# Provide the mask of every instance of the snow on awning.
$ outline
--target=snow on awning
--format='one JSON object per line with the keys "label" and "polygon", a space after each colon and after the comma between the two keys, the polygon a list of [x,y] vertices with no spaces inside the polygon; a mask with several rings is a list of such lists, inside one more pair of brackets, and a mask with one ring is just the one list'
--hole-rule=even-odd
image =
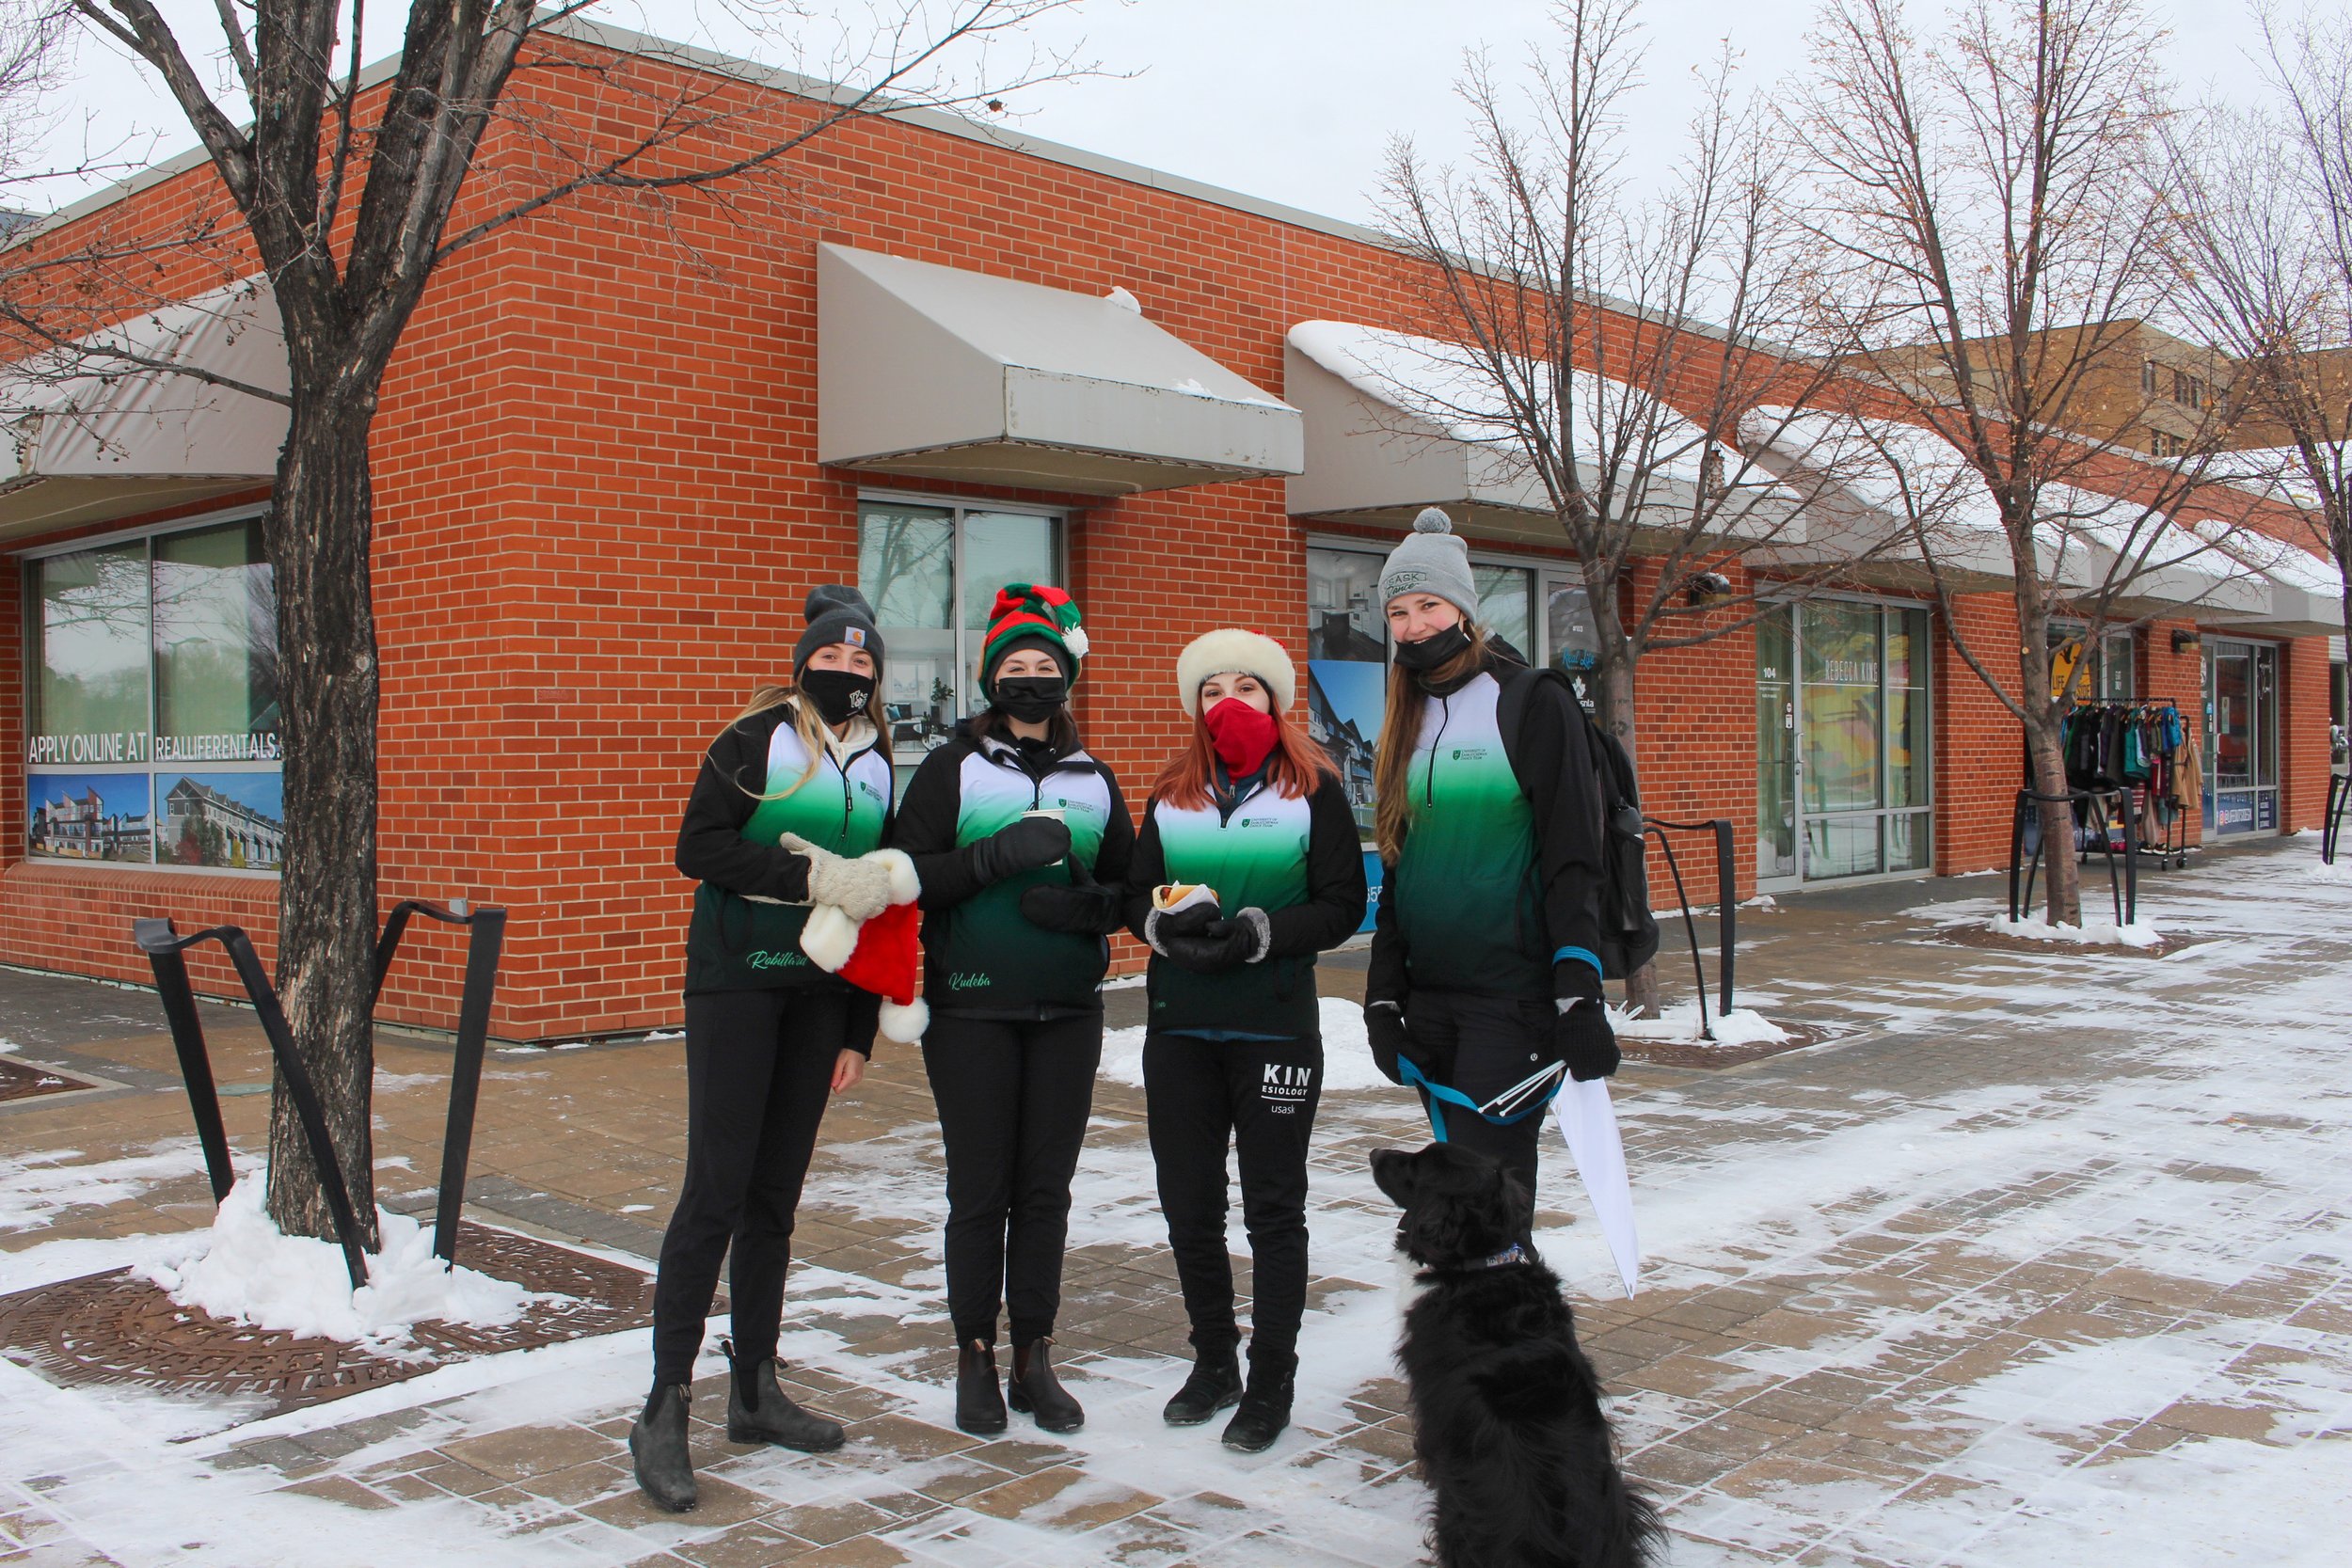
{"label": "snow on awning", "polygon": [[2217,551],[2240,563],[2262,582],[2265,602],[2259,610],[2211,617],[2217,627],[2285,637],[2331,636],[2341,642],[2344,630],[2344,577],[2335,562],[2284,540],[2211,520],[2185,525],[2212,543]]}
{"label": "snow on awning", "polygon": [[1094,495],[1120,495],[1299,471],[1303,443],[1298,412],[1152,323],[1122,289],[1104,298],[828,244],[818,245],[818,460],[830,466],[927,479],[949,479]]}
{"label": "snow on awning", "polygon": [[[1868,556],[1856,577],[1890,586],[1927,587],[1936,567],[1956,592],[2005,590],[2014,578],[2014,562],[1997,507],[1968,460],[1935,431],[1907,422],[1826,411],[1765,406],[1742,420],[1741,436],[1777,470],[1836,475],[1830,503],[1819,507],[1804,545],[1771,552],[1785,564],[1811,566]],[[2042,527],[2034,543],[2042,578],[2066,593],[2109,594],[2108,613],[2134,618],[2185,610],[2200,616],[2252,613],[2269,602],[2259,576],[2179,522],[2143,504],[2062,483],[2046,483],[2041,493]]]}
{"label": "snow on awning", "polygon": [[0,538],[15,537],[250,488],[274,477],[289,420],[285,404],[161,368],[181,364],[281,394],[290,383],[282,328],[268,280],[258,277],[142,315],[0,369]]}
{"label": "snow on awning", "polygon": [[[1561,543],[1551,500],[1527,457],[1493,380],[1461,345],[1350,323],[1314,319],[1295,325],[1287,335],[1284,394],[1307,418],[1306,471],[1288,482],[1290,515],[1405,526],[1423,505],[1446,507],[1465,533]],[[1704,429],[1628,384],[1578,369],[1568,376],[1580,441],[1595,441],[1603,430],[1654,431],[1651,486],[1643,505],[1666,528],[1683,529],[1708,474],[1710,447]],[[1799,499],[1759,483],[1752,499],[1734,498],[1714,504],[1724,533],[1774,530],[1784,537],[1804,525],[1791,519]],[[1723,474],[1740,475],[1746,461],[1727,443],[1710,445]],[[1600,467],[1597,447],[1576,454],[1588,483],[1598,485]]]}

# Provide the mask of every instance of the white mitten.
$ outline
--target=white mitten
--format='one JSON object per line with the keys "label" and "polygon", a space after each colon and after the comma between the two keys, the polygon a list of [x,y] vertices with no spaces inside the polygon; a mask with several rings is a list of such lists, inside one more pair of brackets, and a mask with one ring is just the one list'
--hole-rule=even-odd
{"label": "white mitten", "polygon": [[860,924],[882,912],[893,903],[892,868],[886,863],[867,857],[847,858],[819,847],[797,834],[787,832],[778,841],[784,848],[805,857],[810,863],[807,882],[811,903],[836,906],[854,924]]}

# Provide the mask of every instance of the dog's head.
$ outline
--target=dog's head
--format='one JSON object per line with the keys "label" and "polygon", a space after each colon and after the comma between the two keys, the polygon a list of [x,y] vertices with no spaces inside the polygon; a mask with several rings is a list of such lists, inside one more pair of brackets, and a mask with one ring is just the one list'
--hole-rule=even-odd
{"label": "dog's head", "polygon": [[1517,1177],[1490,1159],[1453,1144],[1433,1143],[1417,1151],[1380,1149],[1370,1156],[1375,1183],[1405,1212],[1397,1232],[1397,1248],[1422,1267],[1440,1269],[1469,1266],[1503,1253],[1516,1243],[1529,1210],[1529,1199]]}

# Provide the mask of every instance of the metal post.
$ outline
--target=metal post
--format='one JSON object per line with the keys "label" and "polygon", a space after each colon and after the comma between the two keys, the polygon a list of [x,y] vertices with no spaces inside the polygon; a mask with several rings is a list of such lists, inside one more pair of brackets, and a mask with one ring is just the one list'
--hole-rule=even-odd
{"label": "metal post", "polygon": [[216,1205],[226,1198],[235,1182],[217,1091],[184,958],[179,949],[169,946],[175,934],[170,920],[149,918],[135,921],[135,941],[149,957],[172,1037]]}
{"label": "metal post", "polygon": [[502,944],[505,910],[491,907],[466,917],[469,929],[468,962],[455,1044],[452,1084],[437,1197],[434,1254],[453,1266],[492,1000]]}
{"label": "metal post", "polygon": [[1718,884],[1720,1015],[1727,1016],[1734,1008],[1734,967],[1736,948],[1736,869],[1732,823],[1727,819],[1710,819],[1716,839]]}

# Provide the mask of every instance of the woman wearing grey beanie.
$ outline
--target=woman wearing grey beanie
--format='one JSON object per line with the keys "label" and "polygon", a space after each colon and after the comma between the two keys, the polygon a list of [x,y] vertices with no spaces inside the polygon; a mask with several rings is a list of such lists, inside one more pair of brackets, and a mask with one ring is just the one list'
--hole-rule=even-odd
{"label": "woman wearing grey beanie", "polygon": [[1394,648],[1375,776],[1375,835],[1385,867],[1366,991],[1366,1026],[1377,1066],[1392,1082],[1412,1084],[1429,1108],[1432,1085],[1456,1091],[1477,1111],[1442,1098],[1436,1103],[1450,1140],[1491,1156],[1516,1173],[1533,1202],[1544,1098],[1506,1095],[1558,1064],[1579,1081],[1613,1073],[1620,1056],[1602,1003],[1603,814],[1584,721],[1570,689],[1506,655],[1477,622],[1479,600],[1466,546],[1441,510],[1427,508],[1387,560],[1378,586]]}

